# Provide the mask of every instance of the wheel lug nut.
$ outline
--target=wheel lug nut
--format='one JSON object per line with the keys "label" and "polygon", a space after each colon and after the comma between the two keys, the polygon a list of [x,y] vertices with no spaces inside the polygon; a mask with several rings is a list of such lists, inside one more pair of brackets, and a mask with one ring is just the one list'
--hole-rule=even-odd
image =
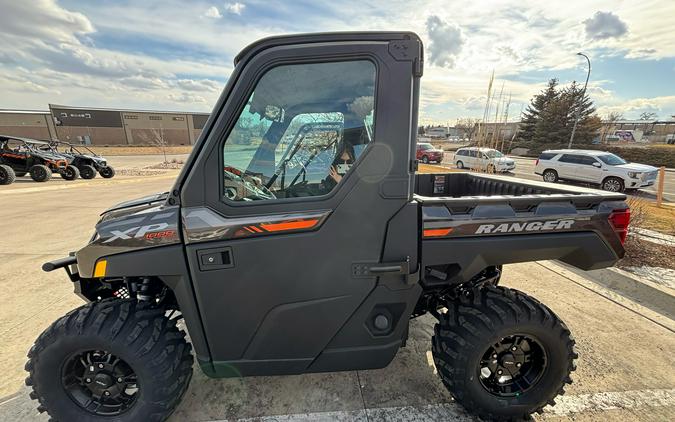
{"label": "wheel lug nut", "polygon": [[517,349],[516,345],[515,347],[514,345],[511,349],[512,351],[516,351]]}
{"label": "wheel lug nut", "polygon": [[99,369],[103,369],[104,367],[104,365],[102,364],[100,364],[98,365]]}
{"label": "wheel lug nut", "polygon": [[500,375],[504,372],[502,370],[498,370],[497,373],[498,374]]}
{"label": "wheel lug nut", "polygon": [[86,383],[90,383],[91,382],[91,378],[87,378],[85,379]]}
{"label": "wheel lug nut", "polygon": [[123,382],[123,380],[120,376],[118,379],[117,377],[117,382],[119,383]]}
{"label": "wheel lug nut", "polygon": [[104,391],[104,395],[109,396],[110,396],[111,393],[108,391]]}
{"label": "wheel lug nut", "polygon": [[493,358],[497,359],[495,358],[497,358],[497,354],[493,354],[492,357]]}

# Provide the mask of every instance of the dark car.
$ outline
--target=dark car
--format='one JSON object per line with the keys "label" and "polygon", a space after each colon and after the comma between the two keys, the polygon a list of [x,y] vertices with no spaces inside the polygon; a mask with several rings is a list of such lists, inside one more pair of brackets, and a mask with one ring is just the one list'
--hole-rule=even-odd
{"label": "dark car", "polygon": [[95,177],[97,172],[104,178],[112,178],[115,174],[115,170],[107,162],[105,158],[100,156],[84,145],[74,145],[70,143],[56,140],[48,141],[52,148],[61,154],[70,158],[71,164],[79,169],[80,175],[83,179],[91,179]]}
{"label": "dark car", "polygon": [[29,174],[35,182],[44,182],[50,179],[53,172],[58,172],[65,180],[75,180],[79,175],[79,170],[74,166],[70,165],[68,158],[52,150],[46,142],[25,138],[0,135],[0,185],[13,183],[16,177],[20,177]]}
{"label": "dark car", "polygon": [[443,150],[436,148],[430,143],[418,143],[416,151],[416,159],[426,164],[432,162],[441,163],[443,159],[444,155]]}

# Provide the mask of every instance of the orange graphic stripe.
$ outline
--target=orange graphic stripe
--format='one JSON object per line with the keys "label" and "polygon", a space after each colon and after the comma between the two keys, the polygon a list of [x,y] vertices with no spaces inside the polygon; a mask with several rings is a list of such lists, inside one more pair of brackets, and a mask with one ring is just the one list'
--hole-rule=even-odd
{"label": "orange graphic stripe", "polygon": [[423,236],[426,237],[438,237],[445,236],[452,232],[453,228],[440,228],[438,229],[424,229],[423,232]]}
{"label": "orange graphic stripe", "polygon": [[271,232],[286,231],[291,230],[306,229],[314,227],[319,221],[318,219],[307,219],[309,220],[290,221],[275,223],[266,223],[260,224],[261,228]]}

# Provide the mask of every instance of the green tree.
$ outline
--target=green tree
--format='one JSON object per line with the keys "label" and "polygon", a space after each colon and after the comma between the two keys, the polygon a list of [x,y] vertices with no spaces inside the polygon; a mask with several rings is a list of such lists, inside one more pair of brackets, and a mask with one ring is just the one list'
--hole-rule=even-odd
{"label": "green tree", "polygon": [[526,142],[533,141],[537,124],[541,120],[541,116],[546,110],[549,104],[550,104],[558,97],[558,80],[554,78],[549,81],[547,86],[541,93],[534,96],[531,103],[523,113],[519,134],[519,139]]}

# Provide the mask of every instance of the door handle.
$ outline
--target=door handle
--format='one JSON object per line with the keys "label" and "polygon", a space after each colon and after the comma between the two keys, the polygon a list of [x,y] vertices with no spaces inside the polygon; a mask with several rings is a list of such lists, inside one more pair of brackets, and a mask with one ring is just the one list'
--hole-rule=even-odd
{"label": "door handle", "polygon": [[374,263],[370,262],[360,262],[352,264],[352,277],[357,278],[370,278],[387,274],[400,274],[404,276],[406,282],[410,282],[410,257],[408,256],[405,261],[399,262]]}
{"label": "door handle", "polygon": [[234,266],[232,251],[232,247],[224,247],[222,248],[218,248],[198,250],[197,253],[198,266],[200,270],[205,271],[230,268]]}

